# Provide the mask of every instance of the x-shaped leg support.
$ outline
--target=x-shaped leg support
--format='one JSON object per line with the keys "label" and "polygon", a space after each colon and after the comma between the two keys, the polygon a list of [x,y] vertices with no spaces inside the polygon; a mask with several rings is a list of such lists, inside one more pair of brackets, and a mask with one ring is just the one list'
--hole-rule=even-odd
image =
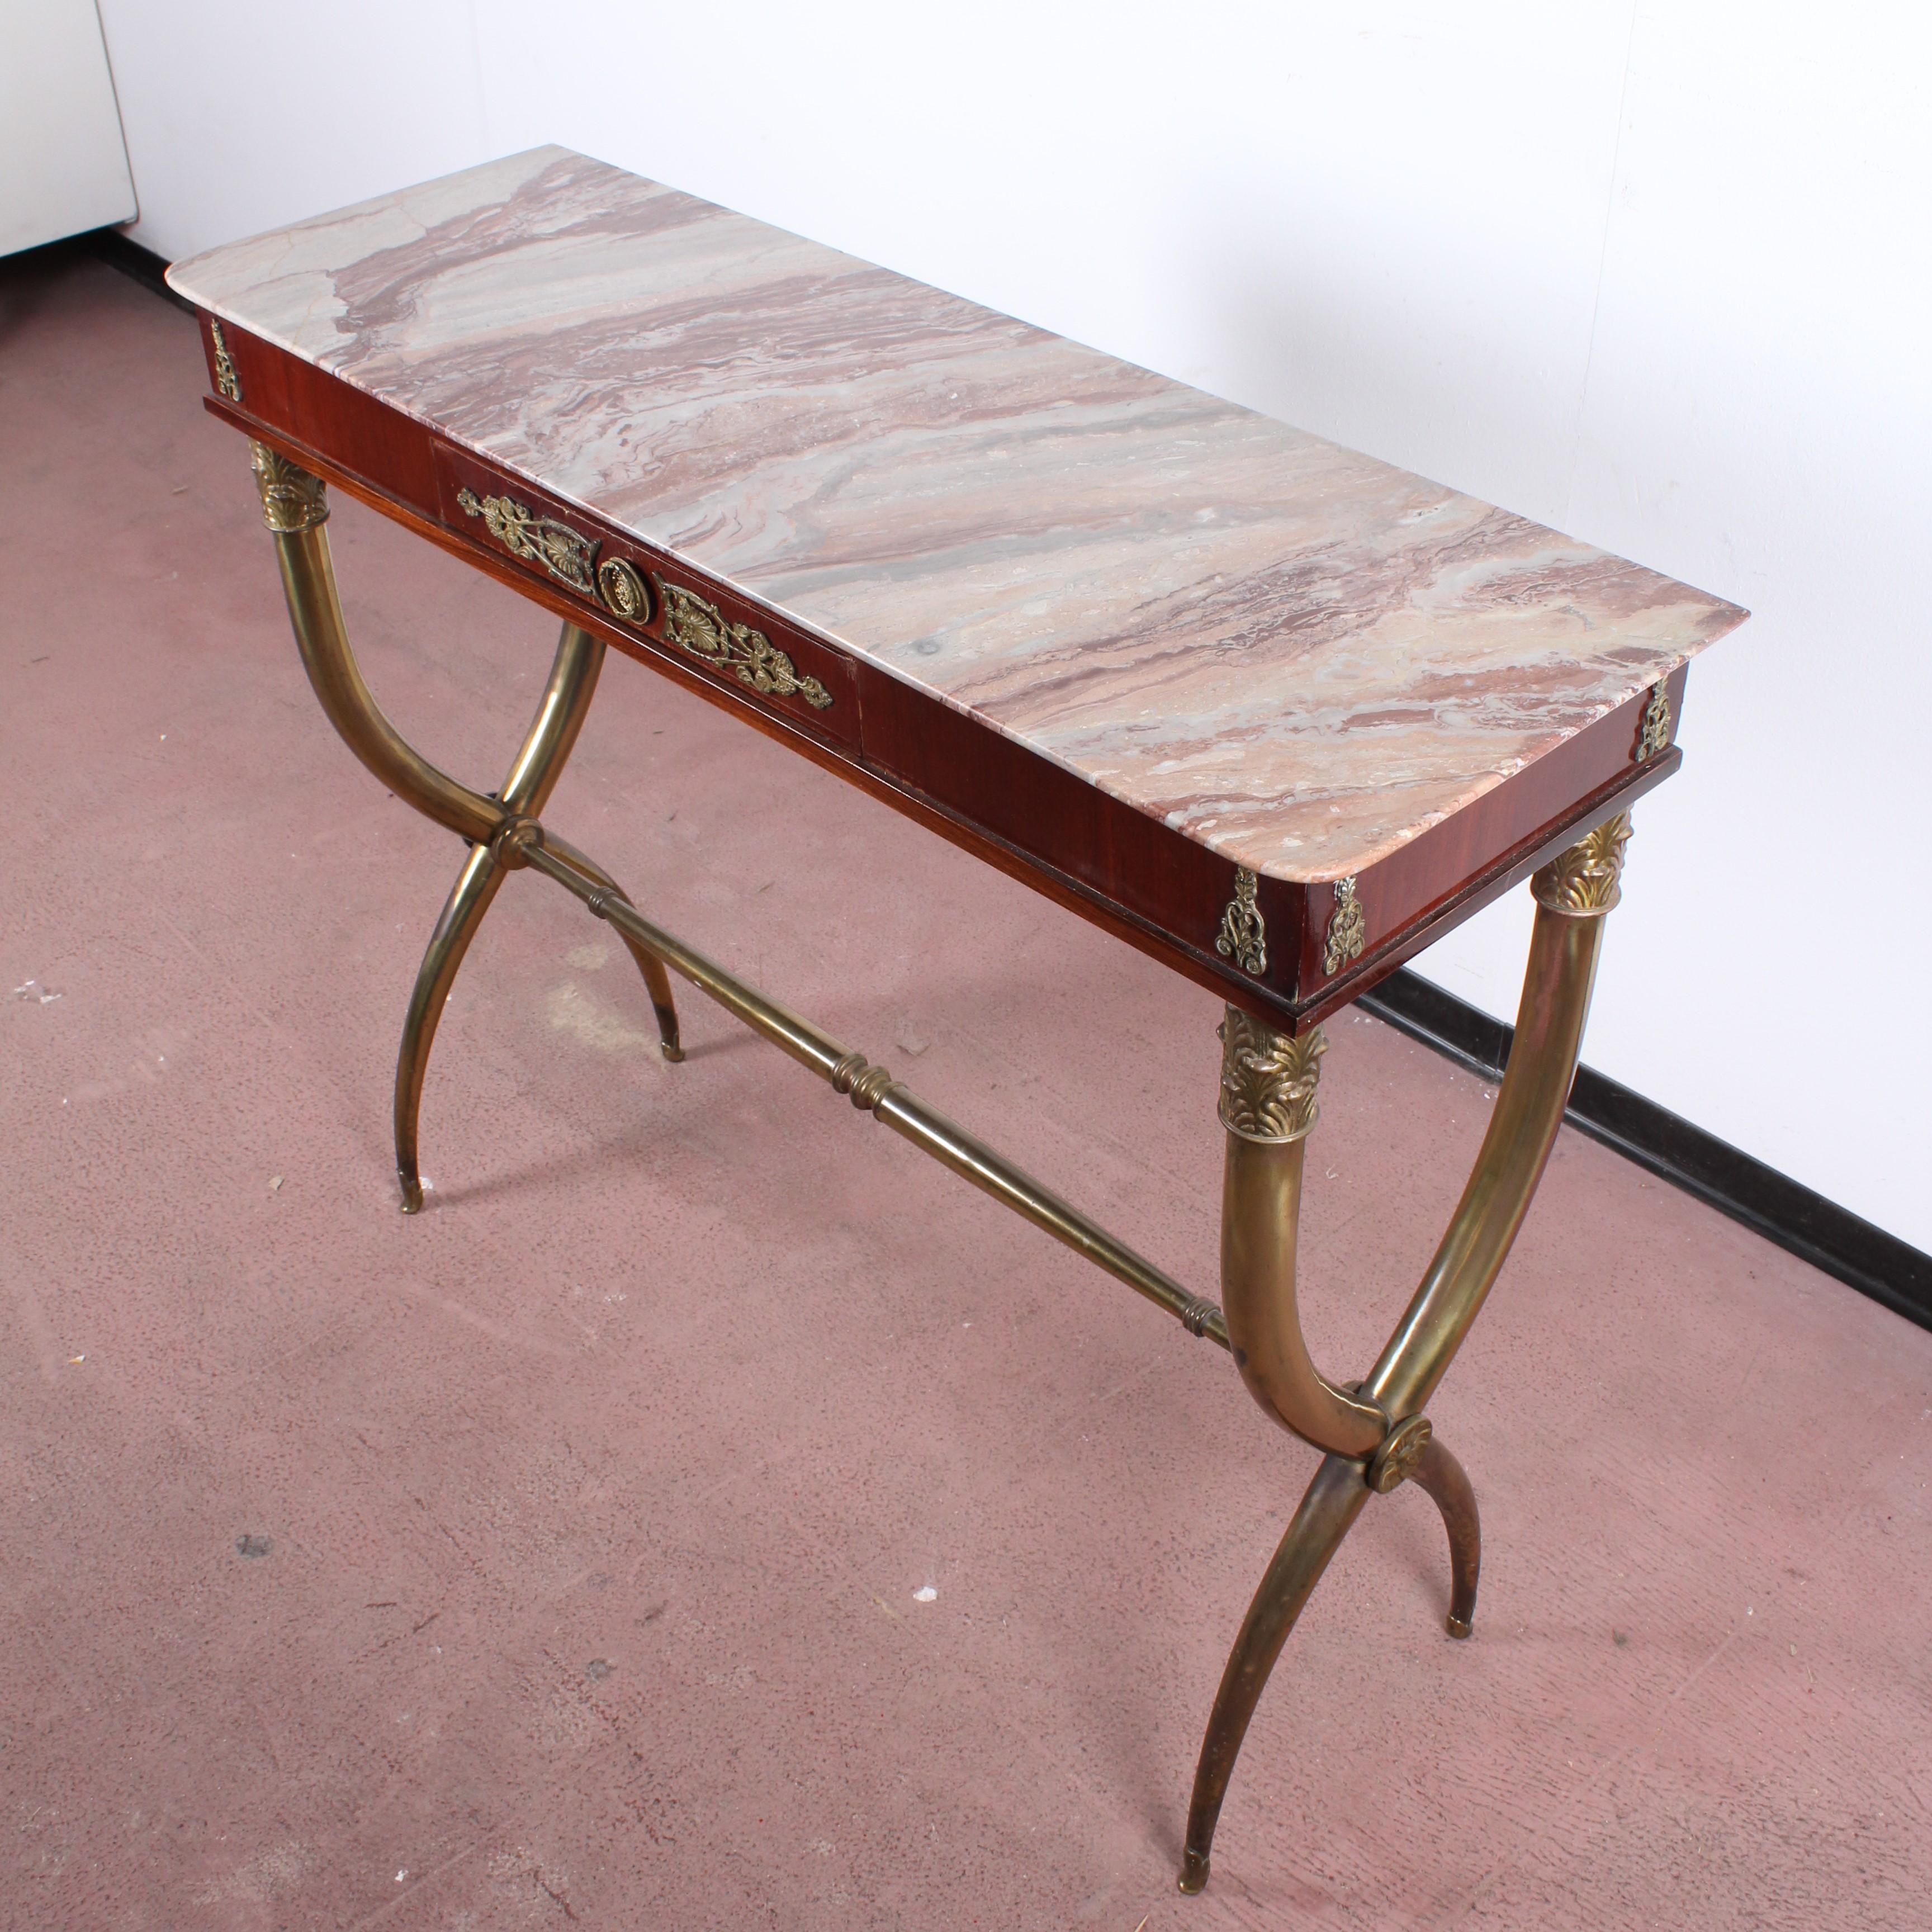
{"label": "x-shaped leg support", "polygon": [[[593,699],[606,649],[602,640],[566,621],[542,700],[500,794],[481,795],[433,766],[401,738],[376,704],[349,649],[324,526],[329,512],[322,482],[260,442],[250,446],[266,523],[274,535],[286,598],[304,669],[330,722],[365,765],[395,794],[470,842],[470,850],[431,937],[411,996],[398,1057],[393,1109],[397,1166],[404,1213],[417,1211],[423,1202],[418,1157],[418,1119],[424,1075],[437,1024],[463,958],[502,883],[505,871],[491,842],[506,826],[540,812],[561,776]],[[646,980],[667,1059],[682,1058],[672,991],[663,962],[628,934],[623,938]],[[599,866],[554,838],[550,842],[584,877],[614,892],[616,884]]]}
{"label": "x-shaped leg support", "polygon": [[[394,1112],[397,1166],[404,1213],[416,1212],[423,1202],[418,1162],[418,1119],[424,1076],[438,1022],[463,958],[506,875],[490,844],[472,844],[432,935],[418,974],[405,1021],[396,1074]],[[496,797],[507,814],[518,817],[540,815],[566,763],[593,698],[606,647],[601,639],[566,621],[542,700],[516,759]],[[658,1022],[664,1058],[682,1060],[679,1023],[664,963],[626,935],[624,940],[644,979]],[[616,891],[615,881],[586,860],[586,874]]]}
{"label": "x-shaped leg support", "polygon": [[1424,1410],[1484,1303],[1526,1214],[1561,1122],[1574,1073],[1600,950],[1604,916],[1616,903],[1629,820],[1619,814],[1537,873],[1532,883],[1538,911],[1509,1066],[1476,1164],[1450,1226],[1407,1311],[1367,1378],[1345,1388],[1329,1382],[1314,1366],[1304,1339],[1296,1300],[1296,1249],[1306,1139],[1316,1124],[1318,1062],[1327,1042],[1319,1030],[1292,1040],[1230,1006],[1225,1024],[1220,1117],[1227,1133],[1222,1233],[1223,1310],[1232,1353],[1245,1383],[1267,1413],[1326,1454],[1256,1593],[1224,1671],[1196,1770],[1180,1887],[1190,1893],[1205,1885],[1216,1823],[1247,1725],[1288,1635],[1331,1558],[1370,1498],[1414,1478],[1438,1503],[1448,1531],[1452,1562],[1451,1635],[1470,1634],[1480,1540],[1474,1496],[1461,1466],[1435,1436]]}

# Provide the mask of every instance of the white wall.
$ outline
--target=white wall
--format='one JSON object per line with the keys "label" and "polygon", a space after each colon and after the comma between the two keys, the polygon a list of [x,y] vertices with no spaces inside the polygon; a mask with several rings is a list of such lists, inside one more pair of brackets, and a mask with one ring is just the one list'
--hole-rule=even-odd
{"label": "white wall", "polygon": [[136,204],[103,37],[93,0],[0,0],[0,256],[134,218]]}
{"label": "white wall", "polygon": [[[325,16],[220,0],[190,10],[101,0],[143,214],[136,236],[170,257],[536,142],[558,140],[1015,313],[1570,530],[1752,607],[1756,620],[1700,662],[1684,722],[1684,772],[1643,807],[1586,1054],[1592,1064],[1922,1247],[1932,1248],[1932,1033],[1926,994],[1932,672],[1916,605],[1932,543],[1926,316],[1932,312],[1932,31],[1922,9],[1720,0],[1468,0],[1454,10],[1417,0],[1232,0],[1216,8],[854,0],[699,9],[608,0],[338,0]],[[1433,950],[1423,970],[1498,1014],[1512,1012],[1528,902],[1519,895]]]}

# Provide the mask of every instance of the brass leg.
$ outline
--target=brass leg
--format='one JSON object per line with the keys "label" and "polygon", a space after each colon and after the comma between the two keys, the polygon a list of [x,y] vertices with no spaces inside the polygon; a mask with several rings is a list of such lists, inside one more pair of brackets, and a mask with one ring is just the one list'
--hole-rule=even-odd
{"label": "brass leg", "polygon": [[[393,793],[474,845],[486,845],[499,872],[529,866],[558,881],[617,931],[644,970],[668,1044],[675,1040],[666,964],[880,1122],[1178,1319],[1190,1334],[1228,1346],[1220,1308],[1190,1291],[978,1138],[919,1099],[886,1072],[648,920],[613,884],[608,874],[532,817],[512,812],[502,800],[476,793],[430,765],[394,731],[362,681],[345,632],[324,526],[328,513],[322,482],[262,444],[251,445],[266,520],[274,536],[291,622],[305,669],[328,719],[361,760]],[[556,670],[538,724],[568,714]]]}
{"label": "brass leg", "polygon": [[1232,1353],[1246,1383],[1267,1413],[1328,1453],[1252,1600],[1222,1678],[1196,1771],[1180,1888],[1193,1893],[1206,1883],[1215,1825],[1250,1718],[1299,1612],[1368,1498],[1415,1477],[1438,1502],[1450,1536],[1452,1568],[1451,1634],[1467,1635],[1473,1614],[1480,1542],[1473,1491],[1422,1412],[1474,1320],[1520,1228],[1561,1123],[1573,1079],[1600,945],[1603,915],[1616,903],[1628,819],[1619,814],[1537,873],[1532,885],[1538,906],[1510,1060],[1483,1145],[1457,1210],[1418,1292],[1369,1378],[1344,1388],[1321,1376],[1308,1355],[1296,1308],[1295,1259],[1304,1139],[1315,1124],[1317,1062],[1326,1045],[1318,1030],[1292,1040],[1230,1007],[1225,1024],[1220,1118],[1228,1136],[1222,1214],[1222,1300]]}
{"label": "brass leg", "polygon": [[[251,456],[268,526],[274,536],[290,620],[305,669],[325,712],[350,748],[389,790],[470,842],[472,850],[434,931],[412,993],[398,1060],[394,1102],[398,1168],[406,1213],[419,1208],[422,1196],[417,1163],[417,1122],[422,1082],[436,1024],[464,952],[498,887],[502,869],[489,843],[506,824],[542,811],[578,736],[593,695],[605,648],[600,639],[566,622],[543,698],[500,796],[481,795],[440,771],[406,744],[382,712],[364,683],[347,639],[326,532],[328,505],[322,482],[262,443],[252,444]],[[669,980],[662,962],[628,934],[625,941],[646,980],[667,1058],[682,1058]],[[582,868],[614,890],[608,876],[584,860]]]}
{"label": "brass leg", "polygon": [[1443,1519],[1450,1546],[1452,1582],[1451,1604],[1445,1621],[1448,1634],[1454,1637],[1466,1640],[1472,1634],[1480,1568],[1480,1522],[1474,1491],[1459,1460],[1432,1435],[1418,1460],[1412,1479],[1434,1500]]}
{"label": "brass leg", "polygon": [[406,1016],[396,1071],[394,1100],[394,1129],[398,1176],[404,1214],[418,1212],[423,1199],[418,1155],[418,1124],[422,1092],[429,1056],[442,1012],[464,954],[505,876],[487,844],[472,847],[437,922],[416,977]]}
{"label": "brass leg", "polygon": [[[463,958],[501,884],[504,874],[488,844],[473,846],[434,929],[413,987],[399,1051],[393,1101],[398,1177],[405,1214],[418,1211],[423,1202],[418,1160],[418,1126],[422,1088],[436,1028]],[[560,778],[592,701],[605,651],[603,641],[568,622],[562,628],[553,668],[538,709],[498,796],[506,812],[534,816],[542,812]],[[672,1061],[682,1059],[676,1015],[663,963],[628,938],[626,943],[643,973],[658,1018],[663,1052]]]}
{"label": "brass leg", "polygon": [[1198,1761],[1189,1812],[1184,1865],[1178,1883],[1183,1893],[1198,1893],[1207,1882],[1213,1838],[1226,1792],[1248,1725],[1278,1657],[1305,1604],[1370,1496],[1361,1462],[1332,1454],[1325,1459],[1308,1488],[1251,1602],[1224,1669]]}

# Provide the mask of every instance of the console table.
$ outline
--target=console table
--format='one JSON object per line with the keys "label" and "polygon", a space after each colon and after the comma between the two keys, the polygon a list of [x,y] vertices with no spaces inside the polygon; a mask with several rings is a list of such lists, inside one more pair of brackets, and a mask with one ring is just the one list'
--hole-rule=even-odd
{"label": "console table", "polygon": [[[1325,1453],[1234,1640],[1198,1762],[1180,1886],[1204,1885],[1218,1812],[1250,1716],[1299,1611],[1369,1499],[1412,1478],[1439,1504],[1450,1551],[1452,1636],[1470,1634],[1480,1545],[1471,1485],[1425,1413],[1526,1214],[1563,1114],[1636,798],[1672,774],[1688,658],[1744,618],[1734,606],[1513,514],[967,302],[565,149],[544,148],[205,254],[169,274],[200,314],[216,416],[246,434],[302,661],[328,718],[374,775],[466,848],[410,999],[394,1086],[396,1160],[404,1212],[418,1208],[418,1108],[436,1022],[465,951],[507,872],[527,868],[554,880],[620,933],[643,976],[668,1059],[681,1057],[670,973],[711,997],[880,1122],[1222,1348],[1265,1414]],[[674,936],[542,817],[614,646],[1221,995],[1225,1162],[1219,1306],[1175,1281],[870,1061]],[[1327,1016],[1498,894],[1528,878],[1538,905],[1512,1057],[1474,1171],[1436,1254],[1377,1361],[1357,1381],[1325,1377],[1310,1360],[1296,1310],[1297,1221]],[[482,793],[431,766],[395,732],[364,683],[345,632],[327,544],[328,484],[346,491],[560,616],[562,633],[537,715],[499,788]]]}

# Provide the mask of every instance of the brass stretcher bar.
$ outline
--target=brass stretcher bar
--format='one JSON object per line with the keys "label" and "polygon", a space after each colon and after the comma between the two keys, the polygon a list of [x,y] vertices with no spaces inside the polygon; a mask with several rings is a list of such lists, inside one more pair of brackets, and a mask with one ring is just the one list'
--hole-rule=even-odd
{"label": "brass stretcher bar", "polygon": [[421,1205],[416,1117],[436,1024],[466,948],[507,872],[530,868],[555,880],[617,931],[641,970],[669,1059],[681,1058],[668,970],[689,982],[889,1127],[1232,1354],[1244,1382],[1268,1415],[1325,1454],[1251,1602],[1222,1675],[1196,1768],[1179,1886],[1191,1893],[1206,1883],[1216,1820],[1251,1715],[1303,1606],[1369,1499],[1414,1479],[1438,1504],[1450,1546],[1450,1634],[1470,1635],[1480,1559],[1478,1510],[1466,1473],[1433,1431],[1425,1410],[1501,1270],[1530,1204],[1563,1116],[1590,1001],[1606,914],[1616,905],[1630,820],[1618,811],[1534,873],[1537,910],[1511,1058],[1480,1154],[1451,1222],[1406,1311],[1366,1377],[1342,1384],[1316,1369],[1303,1336],[1296,1300],[1298,1228],[1306,1139],[1316,1125],[1322,1034],[1316,1027],[1292,1036],[1232,1004],[1226,1010],[1218,1114],[1226,1134],[1220,1257],[1222,1306],[1192,1294],[867,1060],[733,975],[650,920],[602,868],[542,824],[540,816],[586,715],[606,650],[600,638],[567,620],[537,715],[498,794],[481,794],[440,771],[407,744],[385,717],[361,676],[346,632],[328,545],[326,490],[320,478],[258,440],[253,463],[302,661],[324,712],[358,758],[390,790],[464,839],[470,848],[423,961],[406,1020],[395,1089],[395,1144],[405,1211]]}

